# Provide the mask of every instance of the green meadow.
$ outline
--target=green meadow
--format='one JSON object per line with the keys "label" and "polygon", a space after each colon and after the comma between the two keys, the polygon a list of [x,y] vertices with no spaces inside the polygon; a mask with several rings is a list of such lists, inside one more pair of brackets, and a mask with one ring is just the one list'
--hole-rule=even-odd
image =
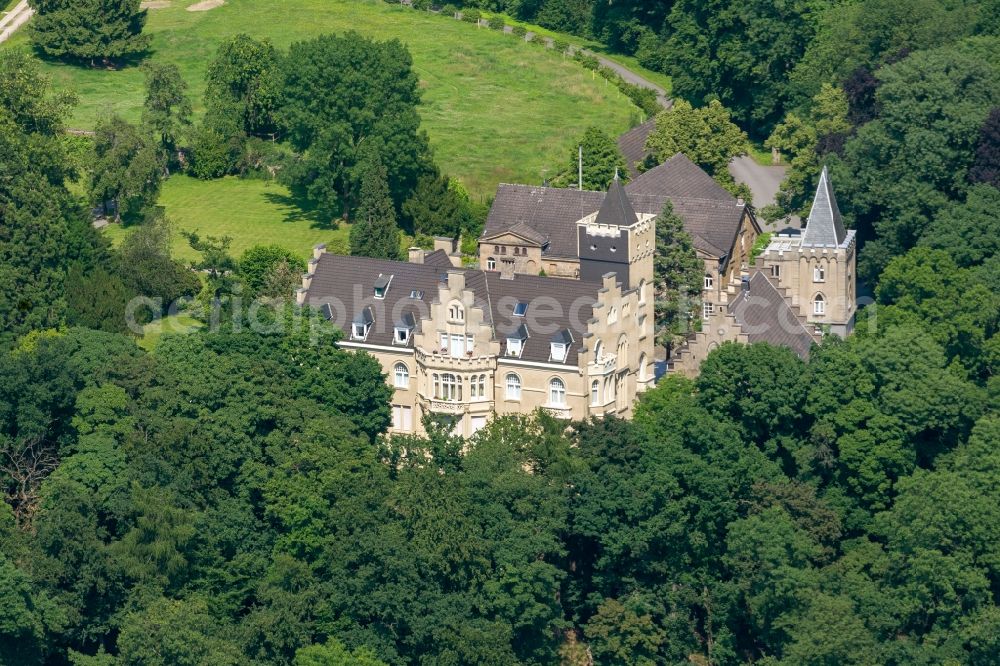
{"label": "green meadow", "polygon": [[[186,11],[194,0],[172,0],[167,8],[150,9],[146,31],[153,36],[151,60],[176,62],[189,85],[196,112],[200,114],[205,71],[221,40],[240,32],[269,39],[281,48],[319,34],[352,30],[377,39],[399,39],[408,46],[421,82],[423,101],[420,112],[437,160],[445,172],[461,180],[474,196],[490,196],[499,182],[541,182],[555,164],[562,164],[569,145],[590,125],[601,126],[614,135],[626,130],[639,111],[617,90],[567,58],[503,34],[430,13],[411,10],[377,0],[229,0],[222,6],[205,12]],[[132,121],[140,117],[143,98],[143,75],[136,66],[117,71],[47,63],[45,67],[57,87],[74,90],[81,100],[68,124],[77,129],[92,129],[98,118],[115,112]],[[9,42],[14,47],[28,47],[24,31]]]}

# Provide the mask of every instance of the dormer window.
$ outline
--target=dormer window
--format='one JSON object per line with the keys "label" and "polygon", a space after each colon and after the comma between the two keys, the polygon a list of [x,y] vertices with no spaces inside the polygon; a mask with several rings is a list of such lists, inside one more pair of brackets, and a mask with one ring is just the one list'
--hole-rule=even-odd
{"label": "dormer window", "polygon": [[528,304],[524,302],[519,302],[515,304],[513,311],[513,315],[517,317],[525,317],[528,308]]}
{"label": "dormer window", "polygon": [[415,327],[415,319],[411,313],[407,313],[395,324],[394,331],[393,344],[400,345],[407,345],[411,339],[412,333]]}
{"label": "dormer window", "polygon": [[351,338],[355,340],[365,340],[371,328],[374,321],[374,315],[371,307],[367,307],[352,321]]}
{"label": "dormer window", "polygon": [[419,300],[423,298],[424,292],[420,290],[411,290],[409,297],[410,299]]}
{"label": "dormer window", "polygon": [[524,343],[528,337],[528,332],[526,326],[522,325],[507,337],[507,356],[519,358],[522,355]]}
{"label": "dormer window", "polygon": [[392,275],[387,276],[380,274],[374,284],[374,297],[379,300],[384,299],[392,279]]}
{"label": "dormer window", "polygon": [[565,362],[568,355],[568,349],[573,340],[571,333],[566,329],[562,329],[555,334],[550,340],[550,360],[559,363]]}

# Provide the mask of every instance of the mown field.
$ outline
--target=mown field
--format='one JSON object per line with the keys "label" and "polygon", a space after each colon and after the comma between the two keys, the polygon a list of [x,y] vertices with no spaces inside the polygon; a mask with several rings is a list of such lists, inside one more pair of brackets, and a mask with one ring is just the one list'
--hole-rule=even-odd
{"label": "mown field", "polygon": [[[613,134],[626,130],[636,109],[613,88],[572,61],[509,36],[425,12],[414,11],[377,0],[228,0],[224,6],[204,12],[185,11],[194,0],[173,0],[167,8],[150,9],[147,30],[153,37],[152,60],[176,62],[190,86],[196,112],[200,114],[205,70],[221,40],[238,32],[269,38],[280,47],[324,33],[352,30],[380,39],[398,38],[409,46],[424,94],[420,113],[442,170],[462,180],[473,196],[489,196],[499,182],[540,182],[554,163],[563,161],[567,146],[589,125],[600,125]],[[141,115],[143,76],[137,67],[116,71],[82,68],[50,63],[45,66],[57,86],[74,90],[81,98],[69,125],[90,130],[98,118],[114,112],[134,121]],[[27,37],[23,32],[7,44],[26,49]]]}
{"label": "mown field", "polygon": [[[203,235],[232,237],[231,252],[237,258],[248,248],[257,244],[278,244],[305,258],[309,257],[313,246],[320,243],[346,242],[350,226],[342,224],[336,229],[323,225],[301,208],[285,187],[275,182],[229,177],[207,182],[182,175],[174,175],[164,183],[159,203],[164,207],[176,230],[172,246],[173,256],[185,262],[199,258],[179,232],[193,231]],[[118,225],[110,225],[105,230],[114,242],[118,242],[129,230]]]}

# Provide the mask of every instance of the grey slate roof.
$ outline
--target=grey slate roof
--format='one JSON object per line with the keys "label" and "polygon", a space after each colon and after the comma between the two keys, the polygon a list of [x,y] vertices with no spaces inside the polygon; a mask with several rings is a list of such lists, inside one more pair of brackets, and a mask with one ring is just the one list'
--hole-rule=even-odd
{"label": "grey slate roof", "polygon": [[639,163],[643,162],[649,154],[645,147],[647,139],[655,127],[655,117],[654,117],[623,134],[617,140],[618,147],[625,160],[630,178],[634,178],[638,173],[636,167]]}
{"label": "grey slate roof", "polygon": [[[413,336],[406,346],[393,344],[394,323],[410,314],[415,317],[417,330],[422,326],[420,318],[429,314],[429,305],[438,298],[438,285],[446,280],[449,272],[458,271],[464,274],[467,288],[474,292],[476,305],[484,309],[488,323],[494,326],[494,338],[501,342],[501,354],[505,354],[506,338],[523,326],[528,333],[519,358],[530,361],[547,362],[550,354],[549,341],[553,329],[568,329],[579,344],[586,332],[586,322],[591,318],[601,283],[517,274],[511,279],[501,279],[499,273],[357,257],[323,254],[319,259],[306,299],[308,305],[325,308],[326,316],[346,331],[349,340],[348,324],[370,306],[375,321],[365,343],[388,347],[413,348]],[[394,276],[383,300],[373,299],[374,282],[380,274]],[[529,317],[513,317],[514,302],[528,302]],[[572,344],[565,363],[572,366],[577,363],[579,345]],[[422,299],[410,299],[409,294],[415,290],[424,292]]]}
{"label": "grey slate roof", "polygon": [[426,253],[424,260],[424,264],[444,268],[451,268],[453,265],[447,253],[441,249]]}
{"label": "grey slate roof", "polygon": [[487,238],[504,232],[521,223],[533,229],[546,239],[548,246],[545,251],[546,256],[577,258],[576,231],[574,225],[580,219],[598,210],[606,193],[522,185],[500,184],[486,222],[482,238]]}
{"label": "grey slate roof", "polygon": [[830,182],[827,168],[824,166],[822,170],[814,199],[803,235],[802,247],[838,246],[843,242],[847,235],[835,196]]}
{"label": "grey slate roof", "polygon": [[[729,252],[739,230],[745,207],[702,170],[682,154],[678,154],[656,167],[646,172],[624,187],[635,213],[659,214],[667,201],[672,202],[675,211],[684,221],[685,229],[692,235],[695,247],[713,256],[721,258]],[[501,184],[498,189],[481,237],[485,239],[516,229],[531,228],[545,239],[543,257],[578,258],[575,222],[600,209],[606,198],[606,193],[521,185]]]}
{"label": "grey slate roof", "polygon": [[626,189],[630,195],[637,194],[653,194],[673,198],[686,198],[717,201],[718,202],[735,202],[735,198],[704,171],[682,153],[677,153],[659,165],[641,174],[627,185]]}
{"label": "grey slate roof", "polygon": [[638,220],[636,213],[620,180],[616,174],[597,214],[596,223],[602,224],[627,227],[635,224]]}
{"label": "grey slate roof", "polygon": [[808,358],[813,343],[815,339],[808,326],[792,307],[778,288],[763,272],[756,270],[747,278],[749,289],[738,294],[728,303],[728,310],[740,325],[743,333],[747,334],[749,343],[766,342],[776,346],[785,346],[790,348],[804,360]]}

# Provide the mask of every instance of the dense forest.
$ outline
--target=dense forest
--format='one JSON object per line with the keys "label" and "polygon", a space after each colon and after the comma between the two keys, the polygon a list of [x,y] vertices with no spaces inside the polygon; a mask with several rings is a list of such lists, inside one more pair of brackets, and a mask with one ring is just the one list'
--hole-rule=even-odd
{"label": "dense forest", "polygon": [[[0,51],[0,532],[0,663],[23,665],[494,665],[994,664],[1000,651],[1000,389],[1000,259],[1000,45],[995,2],[781,2],[782,16],[767,2],[594,3],[551,0],[509,12],[568,18],[621,49],[685,50],[693,60],[663,56],[712,88],[751,137],[767,136],[793,159],[782,207],[801,210],[817,164],[830,164],[843,211],[864,235],[863,270],[874,295],[849,339],[826,338],[805,363],[785,348],[728,344],[709,355],[696,381],[670,375],[640,399],[636,419],[563,423],[540,414],[496,420],[467,442],[430,422],[427,438],[385,438],[391,390],[373,358],[335,348],[339,334],[317,314],[272,301],[298,279],[300,259],[266,246],[230,258],[224,239],[189,237],[201,258],[194,273],[169,255],[169,222],[149,206],[156,173],[179,167],[173,131],[189,113],[170,70],[148,71],[147,115],[141,129],[110,117],[96,136],[94,157],[62,130],[72,97],[54,91],[27,55]],[[344,154],[354,129],[395,139],[391,149],[425,156],[413,115],[415,81],[401,46],[325,36],[291,47],[300,78],[267,78],[289,62],[267,44],[236,36],[210,66],[209,113],[197,132],[192,162],[234,168],[276,121],[288,128],[298,186],[372,221],[423,205],[411,192],[447,197],[448,183],[425,161],[423,171],[391,173],[364,148]],[[152,352],[140,348],[126,318],[157,318],[180,298],[211,328],[162,337]],[[311,106],[327,84],[355,86],[352,75],[322,66],[347,54],[384,75],[358,86],[357,104]],[[94,192],[110,209],[143,219],[116,249],[90,225]],[[679,70],[670,72],[691,109],[711,106]],[[387,90],[400,111],[391,129],[373,116]],[[761,41],[736,48],[733,25]],[[105,160],[95,176],[80,176],[93,158]]]}

